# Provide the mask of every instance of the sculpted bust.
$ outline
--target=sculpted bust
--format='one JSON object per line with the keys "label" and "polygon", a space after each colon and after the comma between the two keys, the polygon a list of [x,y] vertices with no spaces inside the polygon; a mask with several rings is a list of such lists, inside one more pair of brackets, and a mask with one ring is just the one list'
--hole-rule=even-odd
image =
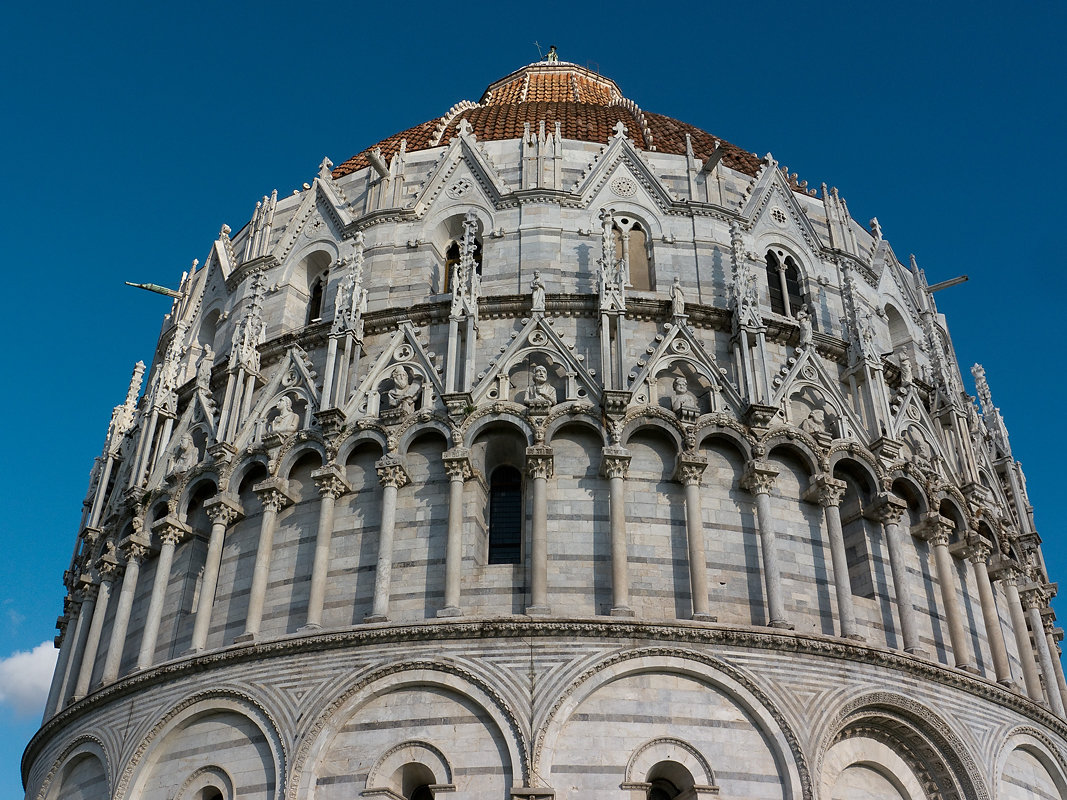
{"label": "sculpted bust", "polygon": [[291,401],[287,396],[283,396],[279,400],[275,407],[278,411],[278,415],[271,421],[269,428],[270,433],[277,434],[285,436],[295,432],[299,429],[300,423],[299,416],[293,411]]}
{"label": "sculpted bust", "polygon": [[386,392],[385,398],[388,408],[396,410],[404,416],[413,413],[416,409],[416,399],[420,390],[420,385],[416,382],[412,382],[408,372],[403,366],[398,365],[392,371],[390,376],[394,384],[392,388]]}
{"label": "sculpted bust", "polygon": [[671,408],[679,418],[693,418],[699,415],[699,408],[696,397],[688,390],[687,380],[683,377],[676,377],[672,383],[673,392],[671,399]]}
{"label": "sculpted bust", "polygon": [[548,406],[555,405],[557,401],[556,389],[548,383],[548,375],[546,367],[542,365],[536,365],[533,369],[529,386],[519,393],[517,401],[528,406]]}

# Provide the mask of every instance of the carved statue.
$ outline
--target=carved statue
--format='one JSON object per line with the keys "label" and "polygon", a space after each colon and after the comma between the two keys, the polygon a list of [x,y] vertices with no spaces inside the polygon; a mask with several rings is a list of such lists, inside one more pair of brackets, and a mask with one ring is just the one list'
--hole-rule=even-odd
{"label": "carved statue", "polygon": [[800,328],[800,333],[799,346],[802,348],[809,346],[812,342],[813,338],[813,330],[812,321],[806,305],[804,305],[798,310],[796,318]]}
{"label": "carved statue", "polygon": [[533,279],[530,285],[532,292],[532,311],[537,312],[544,312],[546,299],[545,292],[545,283],[539,271],[535,271]]}
{"label": "carved statue", "polygon": [[173,465],[173,472],[178,473],[186,472],[196,464],[199,458],[198,452],[192,437],[190,434],[186,433],[181,438],[179,442],[179,447]]}
{"label": "carved statue", "polygon": [[817,434],[824,434],[828,432],[828,420],[824,409],[820,408],[816,408],[811,410],[806,418],[801,422],[800,426],[801,430],[813,436]]}
{"label": "carved statue", "polygon": [[685,295],[681,285],[679,277],[675,275],[670,291],[670,295],[672,303],[672,316],[685,316]]}
{"label": "carved statue", "polygon": [[205,344],[203,350],[200,362],[197,369],[197,386],[206,390],[210,390],[210,385],[214,354],[210,344]]}
{"label": "carved statue", "polygon": [[398,410],[401,415],[405,416],[414,413],[418,396],[421,390],[420,382],[412,382],[407,369],[398,364],[392,371],[390,376],[393,382],[393,388],[387,391],[385,397],[388,408]]}
{"label": "carved statue", "polygon": [[296,432],[300,426],[299,416],[292,408],[292,403],[288,396],[282,396],[278,401],[275,407],[278,413],[271,422],[269,426],[270,433],[285,436]]}
{"label": "carved statue", "polygon": [[900,379],[902,387],[907,387],[912,385],[914,378],[912,364],[907,352],[901,351],[899,358]]}
{"label": "carved statue", "polygon": [[672,383],[673,393],[671,400],[671,408],[679,418],[689,420],[699,416],[699,408],[696,397],[688,390],[687,380],[683,377],[676,377]]}
{"label": "carved statue", "polygon": [[556,389],[548,381],[548,373],[546,367],[542,365],[535,365],[532,372],[531,381],[527,388],[521,391],[517,398],[519,402],[529,407],[534,406],[540,406],[545,407],[555,405],[557,401]]}

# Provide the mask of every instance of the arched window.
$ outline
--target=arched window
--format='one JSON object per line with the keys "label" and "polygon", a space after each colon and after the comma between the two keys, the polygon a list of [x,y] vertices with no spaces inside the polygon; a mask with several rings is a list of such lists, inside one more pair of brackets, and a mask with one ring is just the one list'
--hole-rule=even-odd
{"label": "arched window", "polygon": [[648,800],[673,800],[692,789],[695,783],[690,772],[681,764],[671,761],[660,761],[650,769],[646,779],[649,787],[647,796]]}
{"label": "arched window", "polygon": [[766,269],[771,308],[772,312],[785,316],[795,317],[805,301],[801,293],[799,270],[793,258],[780,250],[768,250],[766,257]]}
{"label": "arched window", "polygon": [[521,555],[521,538],[523,513],[521,473],[512,466],[499,466],[492,473],[490,481],[489,522],[489,543],[488,564],[519,564]]}
{"label": "arched window", "polygon": [[433,800],[433,793],[429,786],[424,784],[415,788],[410,795],[409,800]]}
{"label": "arched window", "polygon": [[314,280],[310,288],[310,294],[306,324],[310,325],[321,320],[325,287],[328,276],[325,272]]}
{"label": "arched window", "polygon": [[639,222],[631,217],[616,216],[614,231],[617,257],[622,259],[627,264],[629,273],[629,287],[638,291],[652,291],[654,287],[648,240],[648,236]]}
{"label": "arched window", "polygon": [[224,800],[224,795],[217,787],[210,786],[203,789],[200,795],[201,800]]}

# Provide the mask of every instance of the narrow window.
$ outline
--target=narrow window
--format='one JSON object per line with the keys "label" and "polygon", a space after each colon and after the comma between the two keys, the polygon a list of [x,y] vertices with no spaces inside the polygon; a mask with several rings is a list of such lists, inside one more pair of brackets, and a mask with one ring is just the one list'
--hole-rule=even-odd
{"label": "narrow window", "polygon": [[459,264],[460,258],[460,248],[458,242],[453,240],[448,245],[445,252],[444,279],[443,293],[448,293],[452,291],[451,283],[453,278],[453,271],[455,266]]}
{"label": "narrow window", "polygon": [[623,259],[628,275],[628,287],[638,291],[652,291],[654,287],[648,244],[648,238],[640,223],[628,217],[621,216],[616,218],[614,232],[617,257]]}
{"label": "narrow window", "polygon": [[489,533],[489,545],[488,564],[520,564],[522,519],[523,514],[521,476],[518,470],[510,466],[500,466],[493,471],[490,484]]}
{"label": "narrow window", "polygon": [[314,281],[311,287],[307,319],[306,324],[311,324],[321,320],[323,302],[324,286],[327,278],[324,273]]}
{"label": "narrow window", "polygon": [[793,258],[781,252],[768,251],[766,257],[766,273],[772,312],[784,316],[795,317],[805,302],[801,292],[799,270]]}

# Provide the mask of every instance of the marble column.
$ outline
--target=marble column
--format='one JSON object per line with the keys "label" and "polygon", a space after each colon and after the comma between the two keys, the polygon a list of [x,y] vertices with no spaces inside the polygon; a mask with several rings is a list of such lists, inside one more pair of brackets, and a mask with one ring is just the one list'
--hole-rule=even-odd
{"label": "marble column", "polygon": [[1020,660],[1022,665],[1024,684],[1027,696],[1037,702],[1043,702],[1044,697],[1034,651],[1028,631],[1022,601],[1018,587],[1019,573],[1014,569],[1008,569],[1003,572],[1003,582]]}
{"label": "marble column", "polygon": [[383,489],[379,533],[378,557],[376,569],[372,613],[365,617],[365,622],[372,623],[388,621],[396,505],[398,489],[411,482],[401,459],[394,455],[385,455],[375,464],[378,477]]}
{"label": "marble column", "polygon": [[320,494],[320,507],[309,594],[306,622],[301,631],[309,632],[321,629],[331,545],[334,523],[335,501],[350,490],[342,469],[333,463],[314,471],[311,476],[315,482]]}
{"label": "marble column", "polygon": [[767,623],[770,627],[788,629],[794,627],[786,620],[781,576],[777,555],[777,546],[775,528],[771,513],[770,496],[778,472],[763,461],[756,460],[748,463],[741,479],[741,486],[755,496],[765,585],[767,598]]}
{"label": "marble column", "polygon": [[260,533],[254,565],[244,632],[234,640],[239,643],[253,641],[258,638],[261,626],[273,547],[273,542],[279,511],[291,503],[295,503],[297,498],[290,493],[287,479],[270,478],[253,486],[253,491],[257,494],[262,506],[262,513]]}
{"label": "marble column", "polygon": [[848,485],[842,480],[836,479],[829,473],[819,473],[811,477],[810,485],[803,497],[807,501],[819,504],[823,510],[830,548],[840,630],[840,636],[856,640],[863,640],[856,627],[854,605],[842,524],[840,514],[840,504]]}
{"label": "marble column", "polygon": [[716,617],[710,614],[706,555],[704,545],[704,527],[700,495],[700,483],[708,462],[706,457],[694,451],[686,451],[679,455],[674,478],[683,484],[685,492],[685,508],[688,564],[693,611],[692,618],[697,621],[712,622],[716,621]]}
{"label": "marble column", "polygon": [[1064,674],[1061,661],[1061,653],[1057,644],[1056,635],[1055,622],[1051,617],[1045,620],[1045,633],[1056,678],[1056,682],[1060,695],[1066,709],[1067,707],[1067,679]]}
{"label": "marble column", "polygon": [[67,635],[72,611],[77,607],[72,595],[68,594],[64,599],[64,614],[57,618],[56,625],[59,633],[54,640],[54,644],[59,650],[57,661],[51,682],[42,719],[42,724],[55,714],[59,701],[60,692],[66,674],[71,652],[73,648],[73,635]]}
{"label": "marble column", "polygon": [[550,447],[542,445],[528,447],[526,452],[527,472],[533,483],[532,500],[532,521],[530,557],[531,569],[531,603],[526,609],[527,615],[550,614],[547,598],[548,547],[547,536],[547,480],[553,476],[553,453]]}
{"label": "marble column", "polygon": [[954,575],[953,558],[949,550],[950,535],[954,529],[953,522],[935,512],[926,515],[922,526],[913,530],[913,534],[926,539],[932,546],[936,570],[947,624],[954,663],[957,668],[975,672],[976,669],[967,638],[956,588],[956,579]]}
{"label": "marble column", "polygon": [[218,495],[204,504],[204,509],[212,524],[197,607],[190,649],[191,654],[205,649],[210,626],[221,563],[226,531],[243,513],[239,504],[234,500],[223,495]]}
{"label": "marble column", "polygon": [[1022,592],[1022,600],[1025,607],[1041,669],[1048,706],[1057,716],[1064,717],[1064,704],[1057,685],[1055,672],[1045,632],[1041,610],[1047,606],[1048,597],[1044,590],[1039,587],[1030,587]]}
{"label": "marble column", "polygon": [[125,568],[101,679],[101,686],[113,683],[118,677],[127,636],[129,622],[135,597],[141,563],[148,553],[151,545],[145,540],[129,537],[119,545],[125,557]]}
{"label": "marble column", "polygon": [[189,533],[189,528],[175,518],[167,517],[152,526],[161,542],[149,605],[142,634],[142,639],[137,661],[137,670],[148,669],[153,663],[158,636],[173,559],[177,544]]}
{"label": "marble column", "polygon": [[89,576],[83,574],[78,579],[74,594],[79,607],[74,629],[71,653],[58,693],[57,710],[60,710],[70,702],[74,689],[74,685],[80,672],[80,667],[96,603],[98,584],[92,582]]}
{"label": "marble column", "polygon": [[114,581],[120,570],[120,565],[113,552],[113,543],[108,542],[110,550],[100,557],[96,564],[96,571],[100,579],[97,597],[82,657],[73,695],[75,701],[88,695],[92,676],[99,649],[105,618]]}
{"label": "marble column", "polygon": [[469,451],[461,447],[455,447],[442,454],[446,474],[449,480],[449,506],[445,566],[444,599],[443,607],[436,612],[437,617],[453,617],[462,615],[461,604],[461,585],[463,530],[463,505],[465,481],[472,477],[473,473],[469,457]]}
{"label": "marble column", "polygon": [[991,551],[989,543],[977,539],[970,549],[968,557],[974,569],[987,641],[989,645],[994,667],[996,682],[1006,686],[1011,686],[1013,681],[993,591],[988,572],[988,561]]}
{"label": "marble column", "polygon": [[610,616],[631,617],[635,614],[630,606],[628,555],[628,541],[626,525],[625,490],[625,478],[631,459],[629,451],[619,446],[609,446],[602,449],[601,473],[609,480],[609,513],[612,562],[612,605]]}
{"label": "marble column", "polygon": [[872,509],[872,515],[882,524],[888,552],[900,627],[902,647],[905,653],[923,655],[919,640],[918,627],[913,600],[914,595],[912,582],[908,573],[904,548],[904,536],[900,527],[900,523],[907,509],[905,501],[889,493],[882,493],[877,499]]}

